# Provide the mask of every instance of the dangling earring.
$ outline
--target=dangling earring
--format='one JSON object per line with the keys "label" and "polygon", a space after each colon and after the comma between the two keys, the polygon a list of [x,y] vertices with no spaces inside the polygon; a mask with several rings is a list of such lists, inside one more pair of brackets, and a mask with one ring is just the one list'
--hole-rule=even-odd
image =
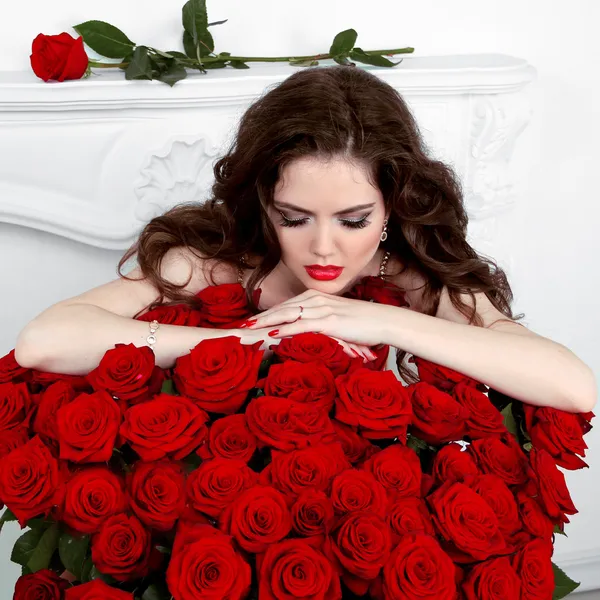
{"label": "dangling earring", "polygon": [[380,241],[384,242],[387,238],[388,237],[387,228],[388,219],[386,218],[384,221],[384,227],[382,233],[380,237]]}

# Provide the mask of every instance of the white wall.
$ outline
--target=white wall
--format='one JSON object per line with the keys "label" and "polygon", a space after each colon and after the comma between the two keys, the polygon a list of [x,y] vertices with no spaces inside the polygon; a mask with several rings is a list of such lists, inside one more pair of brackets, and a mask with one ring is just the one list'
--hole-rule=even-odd
{"label": "white wall", "polygon": [[[521,173],[519,203],[513,216],[503,224],[507,238],[513,239],[511,280],[516,294],[516,311],[527,313],[527,323],[539,333],[566,344],[591,365],[600,378],[600,351],[596,340],[600,331],[600,318],[596,305],[600,288],[597,259],[600,254],[597,173],[599,158],[600,123],[597,114],[600,80],[596,40],[600,6],[595,0],[575,0],[569,4],[532,0],[526,3],[514,0],[480,2],[473,0],[404,2],[389,0],[375,2],[304,0],[301,4],[285,2],[221,0],[209,3],[209,20],[230,19],[226,24],[213,29],[218,50],[247,55],[307,54],[326,50],[334,34],[350,26],[357,29],[362,49],[414,46],[418,55],[494,52],[523,57],[538,69],[538,79],[533,85],[533,120],[515,148],[519,163],[530,167]],[[27,3],[11,3],[11,16],[0,25],[0,70],[29,69],[30,42],[38,32],[57,33],[87,19],[103,19],[120,27],[134,40],[170,50],[180,35],[180,4],[153,0],[105,0],[102,4],[62,0],[60,5],[32,0]],[[119,253],[94,249],[65,239],[57,243],[66,256],[76,254],[75,266],[65,273],[58,263],[44,265],[43,276],[31,279],[32,259],[10,253],[16,241],[25,239],[36,251],[34,261],[44,261],[44,246],[51,235],[0,223],[0,282],[2,297],[18,295],[23,299],[22,315],[32,316],[53,300],[41,292],[52,281],[62,281],[61,298],[111,278]],[[568,480],[580,512],[557,545],[557,557],[574,576],[582,577],[585,588],[600,586],[600,513],[595,497],[599,490],[600,436],[594,431],[588,436],[591,471],[569,474]],[[0,543],[0,580],[17,577],[17,569],[6,563],[11,545],[3,533]],[[13,323],[14,330],[0,332],[0,354],[11,348],[20,323]],[[93,273],[86,272],[86,259],[91,256],[105,266]]]}

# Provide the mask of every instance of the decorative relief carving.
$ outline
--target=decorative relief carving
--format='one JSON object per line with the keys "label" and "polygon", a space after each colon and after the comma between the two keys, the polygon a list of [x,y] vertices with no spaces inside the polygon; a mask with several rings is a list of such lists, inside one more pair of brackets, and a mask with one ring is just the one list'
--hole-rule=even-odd
{"label": "decorative relief carving", "polygon": [[470,159],[467,164],[464,183],[469,213],[471,218],[477,220],[487,218],[510,207],[516,199],[514,184],[510,170],[510,162],[516,141],[529,122],[532,112],[525,95],[504,94],[491,96],[477,96],[474,101],[471,118],[471,126],[469,147]]}
{"label": "decorative relief carving", "polygon": [[135,210],[135,217],[141,221],[146,222],[179,203],[203,201],[208,197],[212,183],[213,162],[218,153],[218,148],[210,143],[205,136],[186,139],[176,139],[167,144],[159,151],[149,154],[141,170],[141,178],[134,183],[134,190],[138,200]]}

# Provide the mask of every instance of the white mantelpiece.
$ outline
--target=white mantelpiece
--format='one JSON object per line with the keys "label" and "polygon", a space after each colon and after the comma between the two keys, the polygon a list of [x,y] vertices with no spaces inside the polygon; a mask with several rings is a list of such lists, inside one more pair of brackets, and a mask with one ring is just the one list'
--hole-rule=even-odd
{"label": "white mantelpiece", "polygon": [[[145,222],[179,201],[204,200],[211,184],[213,161],[226,147],[241,112],[270,85],[278,83],[297,69],[288,65],[256,63],[247,71],[228,69],[211,71],[206,75],[195,74],[171,88],[159,82],[127,82],[121,72],[102,72],[84,80],[59,83],[43,83],[30,72],[0,72],[0,221],[41,230],[100,248],[122,250],[129,246]],[[510,163],[515,141],[529,120],[530,112],[524,87],[535,77],[535,71],[525,60],[494,54],[404,58],[402,65],[389,69],[369,68],[403,94],[415,115],[432,154],[451,163],[462,179],[471,220],[470,234],[476,246],[484,252],[493,252],[495,217],[511,205],[515,198]]]}

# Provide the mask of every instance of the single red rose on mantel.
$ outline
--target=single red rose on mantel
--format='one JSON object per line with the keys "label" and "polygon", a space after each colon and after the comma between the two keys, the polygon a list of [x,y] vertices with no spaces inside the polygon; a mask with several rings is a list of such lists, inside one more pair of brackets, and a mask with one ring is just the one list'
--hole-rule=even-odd
{"label": "single red rose on mantel", "polygon": [[32,69],[37,76],[45,81],[54,80],[61,82],[70,79],[81,79],[86,72],[89,60],[84,48],[82,37],[74,38],[66,32],[58,35],[51,35],[39,34],[32,42],[32,53],[30,57]]}

